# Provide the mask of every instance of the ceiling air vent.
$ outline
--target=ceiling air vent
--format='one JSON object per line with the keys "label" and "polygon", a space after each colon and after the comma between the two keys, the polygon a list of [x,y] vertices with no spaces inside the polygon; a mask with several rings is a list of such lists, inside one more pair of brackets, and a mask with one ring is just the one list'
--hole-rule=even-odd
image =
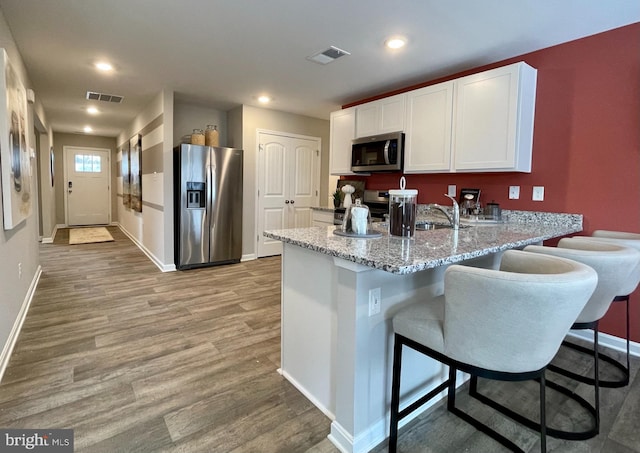
{"label": "ceiling air vent", "polygon": [[350,53],[344,50],[338,48],[334,46],[331,46],[327,49],[306,58],[309,60],[321,64],[327,64],[342,56],[346,55],[350,55]]}
{"label": "ceiling air vent", "polygon": [[121,103],[123,100],[123,96],[108,94],[88,91],[87,90],[86,99],[90,100],[94,100],[115,103]]}

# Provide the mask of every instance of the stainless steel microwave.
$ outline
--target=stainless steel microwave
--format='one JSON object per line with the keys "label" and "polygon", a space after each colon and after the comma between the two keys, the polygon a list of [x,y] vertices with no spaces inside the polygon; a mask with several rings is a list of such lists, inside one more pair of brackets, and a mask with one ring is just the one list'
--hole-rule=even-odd
{"label": "stainless steel microwave", "polygon": [[382,134],[374,136],[359,138],[352,141],[351,171],[356,172],[398,171],[403,169],[403,157],[404,135],[402,132],[393,132],[395,133]]}

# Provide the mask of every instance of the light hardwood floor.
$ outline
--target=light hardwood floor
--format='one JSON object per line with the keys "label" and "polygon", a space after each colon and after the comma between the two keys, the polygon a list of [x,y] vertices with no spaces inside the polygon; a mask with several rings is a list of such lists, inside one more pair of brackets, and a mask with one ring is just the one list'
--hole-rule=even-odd
{"label": "light hardwood floor", "polygon": [[[0,387],[0,426],[10,428],[74,428],[76,452],[246,452],[337,453],[337,449],[326,439],[331,422],[278,373],[280,345],[280,258],[274,257],[238,264],[162,274],[117,227],[109,227],[115,242],[68,246],[68,230],[59,230],[54,244],[41,245],[43,273],[21,334]],[[549,441],[549,451],[640,453],[640,378],[636,377],[639,361],[635,359],[633,384],[624,389],[603,389],[602,434],[588,442]],[[497,452],[505,450],[452,415],[441,404],[414,420],[400,435],[400,452]],[[508,422],[460,392],[459,403],[480,417],[492,420],[531,452],[539,451],[535,434]],[[482,383],[488,393],[535,410],[536,387]],[[571,407],[562,400],[549,402],[558,421]],[[568,357],[572,367],[589,368],[585,361]],[[577,386],[576,391],[589,396],[589,386]],[[373,450],[377,453],[387,451],[384,443]]]}

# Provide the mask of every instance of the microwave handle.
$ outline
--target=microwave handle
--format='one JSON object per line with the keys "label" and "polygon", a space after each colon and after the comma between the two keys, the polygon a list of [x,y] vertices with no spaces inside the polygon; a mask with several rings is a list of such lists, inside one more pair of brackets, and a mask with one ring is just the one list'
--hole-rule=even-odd
{"label": "microwave handle", "polygon": [[385,164],[390,164],[389,155],[389,149],[391,141],[392,140],[387,140],[384,147],[384,156]]}

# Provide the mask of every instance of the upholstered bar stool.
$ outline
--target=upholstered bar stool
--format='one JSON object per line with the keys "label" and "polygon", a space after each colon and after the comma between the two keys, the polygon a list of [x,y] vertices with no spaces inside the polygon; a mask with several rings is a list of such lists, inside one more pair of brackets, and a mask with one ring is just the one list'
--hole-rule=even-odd
{"label": "upholstered bar stool", "polygon": [[[575,319],[571,329],[592,329],[594,337],[594,347],[592,351],[594,362],[594,399],[593,412],[595,416],[595,425],[593,429],[581,432],[574,432],[552,429],[547,427],[547,432],[550,436],[573,440],[586,439],[598,435],[600,422],[599,417],[599,380],[598,369],[599,365],[598,348],[598,322],[604,316],[613,300],[628,279],[640,259],[640,253],[634,249],[610,243],[572,238],[564,238],[559,242],[557,247],[535,246],[527,246],[524,251],[570,259],[591,266],[598,274],[598,283],[596,289],[584,308]],[[547,369],[583,382],[582,376],[572,371],[560,368],[551,363]],[[530,426],[536,426],[533,422]]]}
{"label": "upholstered bar stool", "polygon": [[[630,370],[630,312],[629,310],[630,296],[636,289],[640,281],[640,262],[631,274],[625,285],[613,300],[614,303],[619,302],[625,302],[626,321],[626,366],[603,352],[599,352],[600,359],[612,365],[620,370],[623,377],[620,379],[600,380],[600,386],[614,388],[626,386],[629,382]],[[636,233],[605,230],[595,230],[590,239],[613,243],[627,247],[631,247],[640,250],[640,234]],[[587,349],[571,343],[571,347],[585,353]],[[581,235],[575,238],[583,238]],[[590,379],[588,383],[592,383]]]}
{"label": "upholstered bar stool", "polygon": [[[574,261],[538,254],[512,250],[504,253],[498,270],[452,265],[445,272],[445,294],[435,300],[412,304],[400,310],[393,318],[394,338],[394,349],[389,446],[389,453],[396,453],[399,421],[444,390],[448,389],[447,409],[513,451],[524,451],[513,442],[455,406],[456,370],[487,378],[506,381],[540,379],[540,425],[541,451],[546,452],[545,395],[545,369],[558,350],[563,339],[591,296],[597,283],[597,274],[590,267]],[[449,366],[449,377],[445,382],[414,403],[400,411],[400,395],[402,351],[405,346],[428,356]]]}

